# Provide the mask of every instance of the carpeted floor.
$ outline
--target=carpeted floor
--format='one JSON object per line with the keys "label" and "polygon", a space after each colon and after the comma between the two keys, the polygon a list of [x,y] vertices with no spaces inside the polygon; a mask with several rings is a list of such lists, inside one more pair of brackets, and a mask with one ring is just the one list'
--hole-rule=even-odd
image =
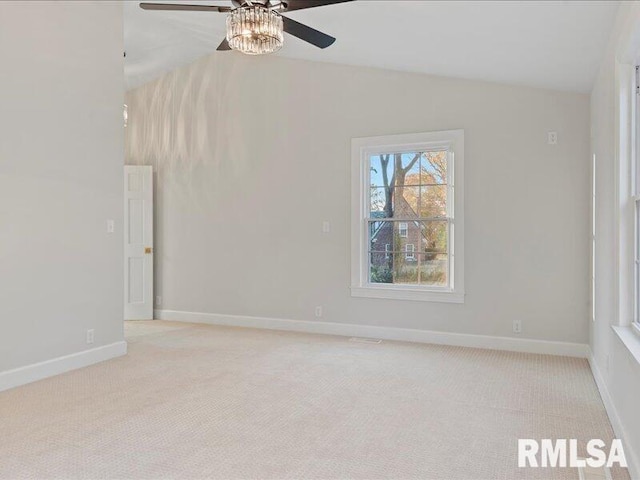
{"label": "carpeted floor", "polygon": [[[610,441],[613,433],[586,360],[580,359],[395,342],[376,344],[354,343],[348,338],[154,321],[127,323],[128,356],[0,393],[0,478],[174,479],[334,479],[578,479],[577,471],[570,469],[517,469],[517,438],[578,438],[583,446],[591,437]],[[616,470],[613,479],[628,479],[626,471]]]}

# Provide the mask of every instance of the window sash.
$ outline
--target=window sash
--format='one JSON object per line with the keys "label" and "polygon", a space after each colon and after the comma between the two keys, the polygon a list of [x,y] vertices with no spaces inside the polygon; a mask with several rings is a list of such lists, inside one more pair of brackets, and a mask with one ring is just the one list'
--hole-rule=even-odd
{"label": "window sash", "polygon": [[634,250],[633,281],[633,323],[637,328],[640,324],[640,86],[639,67],[635,67],[635,100],[633,120],[633,148],[632,163],[633,167],[632,190],[634,206],[633,243]]}
{"label": "window sash", "polygon": [[[385,288],[415,288],[427,291],[448,292],[453,292],[454,280],[454,220],[439,217],[423,220],[412,219],[411,222],[422,223],[436,222],[443,223],[447,222],[447,243],[444,251],[439,250],[426,252],[416,251],[415,244],[408,244],[402,249],[396,249],[385,243],[384,252],[381,248],[375,249],[370,248],[371,243],[370,234],[371,230],[370,223],[379,221],[400,222],[393,219],[365,219],[364,226],[366,243],[363,250],[367,258],[364,264],[365,269],[363,273],[365,280],[362,285],[366,287]],[[372,260],[371,255],[377,253],[379,254],[384,253],[387,260],[391,255],[404,255],[406,260],[417,260],[416,255],[421,255],[434,254],[447,256],[447,265],[446,263],[448,284],[447,286],[430,285],[421,285],[417,286],[412,284],[398,283],[391,283],[387,284],[372,282],[370,280],[370,274],[372,267]],[[412,259],[407,254],[407,248],[409,245],[413,246]],[[387,251],[387,246],[392,247]]]}
{"label": "window sash", "polygon": [[[388,288],[415,288],[414,286],[406,284],[389,284],[371,283],[370,278],[371,267],[370,242],[370,222],[399,222],[398,231],[401,238],[408,238],[408,223],[413,222],[447,222],[447,273],[448,285],[445,287],[426,285],[416,287],[425,291],[454,291],[454,246],[455,178],[455,160],[451,142],[436,142],[429,145],[416,146],[412,145],[391,147],[384,149],[363,149],[362,170],[363,179],[362,204],[364,211],[362,217],[364,234],[362,238],[364,243],[361,248],[362,254],[367,257],[362,262],[362,283],[363,287]],[[382,154],[442,152],[447,151],[446,183],[436,185],[446,186],[446,216],[409,218],[400,216],[391,218],[385,217],[373,218],[368,215],[371,210],[370,184],[371,158]],[[403,223],[406,228],[401,230]],[[385,258],[389,258],[386,251]],[[405,256],[406,261],[411,259]]]}

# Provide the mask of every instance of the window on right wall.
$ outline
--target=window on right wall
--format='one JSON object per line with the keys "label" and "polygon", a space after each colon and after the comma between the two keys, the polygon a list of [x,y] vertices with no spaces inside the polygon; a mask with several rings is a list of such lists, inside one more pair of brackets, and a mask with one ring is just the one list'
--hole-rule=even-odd
{"label": "window on right wall", "polygon": [[636,66],[635,71],[635,96],[633,120],[633,141],[635,145],[635,154],[633,160],[633,168],[634,174],[632,191],[634,207],[634,267],[633,271],[634,295],[634,324],[640,333],[640,67]]}

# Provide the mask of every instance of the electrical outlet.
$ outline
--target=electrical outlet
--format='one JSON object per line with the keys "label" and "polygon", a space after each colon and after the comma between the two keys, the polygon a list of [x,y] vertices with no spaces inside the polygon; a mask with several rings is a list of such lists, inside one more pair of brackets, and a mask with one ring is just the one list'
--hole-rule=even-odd
{"label": "electrical outlet", "polygon": [[514,320],[513,323],[513,332],[518,334],[522,332],[522,324],[521,320]]}
{"label": "electrical outlet", "polygon": [[115,229],[115,224],[114,220],[108,220],[107,219],[106,224],[107,233],[114,233]]}
{"label": "electrical outlet", "polygon": [[315,317],[322,317],[323,311],[322,306],[317,306],[315,309]]}
{"label": "electrical outlet", "polygon": [[94,342],[94,329],[88,329],[86,332],[86,343],[89,344],[93,344]]}
{"label": "electrical outlet", "polygon": [[553,131],[549,132],[548,133],[548,144],[551,145],[556,145],[558,142],[558,136],[557,132]]}
{"label": "electrical outlet", "polygon": [[162,302],[162,297],[160,296],[156,296],[156,298],[155,302],[156,306],[161,306]]}
{"label": "electrical outlet", "polygon": [[331,230],[331,226],[329,221],[323,221],[322,226],[322,232],[325,233],[330,233]]}

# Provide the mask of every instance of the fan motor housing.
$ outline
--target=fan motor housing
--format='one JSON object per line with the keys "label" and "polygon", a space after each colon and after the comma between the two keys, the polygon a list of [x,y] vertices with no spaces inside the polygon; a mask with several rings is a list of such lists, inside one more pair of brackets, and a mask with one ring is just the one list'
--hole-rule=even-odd
{"label": "fan motor housing", "polygon": [[275,10],[279,12],[283,12],[287,10],[288,5],[286,1],[282,0],[251,0],[251,4],[245,0],[231,0],[231,2],[235,8],[246,7],[250,7],[252,3],[254,5],[258,5]]}
{"label": "fan motor housing", "polygon": [[250,4],[259,5],[269,8],[277,10],[286,10],[287,6],[287,2],[278,0],[253,0],[249,3],[245,0],[232,0],[232,4],[237,8],[241,7],[250,6]]}

